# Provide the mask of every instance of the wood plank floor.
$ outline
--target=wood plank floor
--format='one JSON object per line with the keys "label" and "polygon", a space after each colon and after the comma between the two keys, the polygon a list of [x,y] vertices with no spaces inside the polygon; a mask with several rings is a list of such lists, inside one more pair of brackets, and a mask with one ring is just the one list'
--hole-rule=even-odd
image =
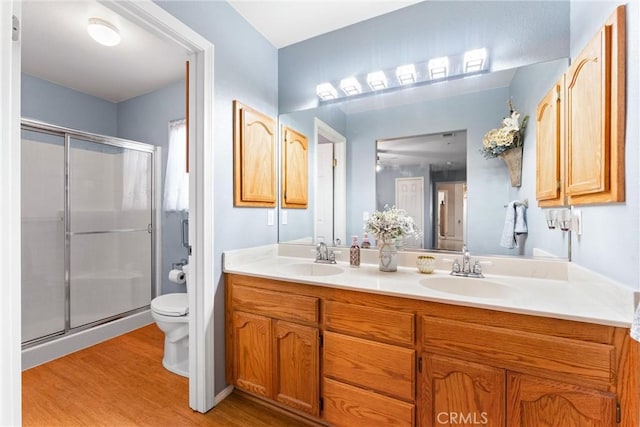
{"label": "wood plank floor", "polygon": [[164,336],[157,326],[153,324],[23,372],[22,377],[23,426],[232,426],[253,427],[304,426],[301,422],[257,404],[240,394],[233,393],[205,415],[191,410],[188,405],[188,380],[165,370],[161,364]]}

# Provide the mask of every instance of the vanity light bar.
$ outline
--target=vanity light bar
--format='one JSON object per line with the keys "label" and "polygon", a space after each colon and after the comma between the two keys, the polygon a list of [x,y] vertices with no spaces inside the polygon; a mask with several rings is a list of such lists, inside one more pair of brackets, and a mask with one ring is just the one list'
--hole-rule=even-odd
{"label": "vanity light bar", "polygon": [[354,77],[349,77],[341,80],[340,85],[341,90],[348,96],[357,94],[361,93],[361,86],[358,80]]}
{"label": "vanity light bar", "polygon": [[316,86],[316,93],[321,101],[329,101],[347,97],[373,93],[379,91],[395,90],[414,85],[424,84],[456,78],[465,77],[470,74],[478,74],[488,70],[489,63],[488,52],[486,48],[469,50],[464,53],[434,58],[424,62],[408,64],[397,67],[349,77],[344,79],[322,83]]}
{"label": "vanity light bar", "polygon": [[428,61],[428,67],[429,75],[431,80],[441,79],[447,77],[448,73],[449,65],[449,61],[448,57],[442,57],[438,58],[432,59]]}
{"label": "vanity light bar", "polygon": [[485,48],[480,49],[476,49],[465,52],[464,57],[464,72],[467,73],[480,71],[484,69],[485,61],[487,56],[487,52]]}
{"label": "vanity light bar", "polygon": [[396,75],[399,82],[402,85],[412,84],[416,82],[416,70],[414,64],[408,64],[397,67],[396,71]]}
{"label": "vanity light bar", "polygon": [[367,82],[372,91],[379,90],[387,88],[387,79],[386,74],[382,71],[378,71],[367,74]]}
{"label": "vanity light bar", "polygon": [[316,86],[316,93],[323,101],[335,99],[338,97],[338,93],[336,89],[329,83],[323,83]]}

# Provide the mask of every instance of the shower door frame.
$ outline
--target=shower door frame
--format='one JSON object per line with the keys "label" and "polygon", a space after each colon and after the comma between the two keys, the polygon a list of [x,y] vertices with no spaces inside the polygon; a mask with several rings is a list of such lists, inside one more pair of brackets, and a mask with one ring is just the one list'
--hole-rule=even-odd
{"label": "shower door frame", "polygon": [[71,181],[70,158],[71,139],[74,139],[121,148],[145,152],[151,154],[151,209],[150,228],[146,228],[151,233],[151,300],[158,294],[158,287],[161,282],[159,268],[161,264],[161,248],[160,244],[161,226],[161,216],[156,204],[160,199],[160,168],[158,164],[160,157],[160,147],[135,141],[82,131],[31,119],[23,118],[21,122],[21,130],[26,130],[54,135],[64,138],[64,268],[65,305],[64,310],[64,330],[33,339],[21,344],[23,348],[60,338],[100,325],[138,313],[149,310],[148,305],[71,328],[71,310],[70,303],[71,281],[71,238],[75,233],[71,231],[71,208],[70,185]]}

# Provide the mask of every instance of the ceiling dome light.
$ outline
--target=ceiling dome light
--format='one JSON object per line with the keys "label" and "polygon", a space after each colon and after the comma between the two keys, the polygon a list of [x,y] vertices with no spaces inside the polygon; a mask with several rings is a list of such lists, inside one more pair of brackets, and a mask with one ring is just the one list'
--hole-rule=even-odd
{"label": "ceiling dome light", "polygon": [[97,42],[105,46],[115,46],[119,44],[121,40],[118,28],[103,19],[97,18],[90,18],[88,22],[87,30],[90,36]]}

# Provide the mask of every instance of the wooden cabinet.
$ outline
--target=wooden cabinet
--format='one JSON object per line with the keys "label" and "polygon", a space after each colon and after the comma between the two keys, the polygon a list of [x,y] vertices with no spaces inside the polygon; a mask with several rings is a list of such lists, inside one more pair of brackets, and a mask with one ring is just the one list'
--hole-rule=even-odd
{"label": "wooden cabinet", "polygon": [[435,355],[426,354],[422,357],[424,376],[421,404],[423,402],[421,426],[427,427],[449,425],[476,425],[505,426],[505,370],[481,364]]}
{"label": "wooden cabinet", "polygon": [[561,427],[609,427],[616,426],[616,398],[614,394],[527,375],[509,373],[507,386],[508,392],[508,405],[507,410],[508,416],[507,427],[536,427],[540,426]]}
{"label": "wooden cabinet", "polygon": [[283,126],[282,133],[282,190],[281,188],[282,195],[281,206],[284,208],[307,208],[308,204],[308,141],[306,136],[288,127]]}
{"label": "wooden cabinet", "polygon": [[565,204],[565,194],[563,181],[564,171],[564,139],[562,126],[562,114],[561,99],[563,98],[564,78],[561,78],[540,102],[537,108],[536,117],[536,196],[539,206],[543,207],[554,206],[561,206]]}
{"label": "wooden cabinet", "polygon": [[618,376],[614,345],[606,343],[607,327],[582,332],[581,339],[559,328],[571,325],[557,320],[558,330],[552,331],[545,323],[524,325],[518,317],[509,327],[430,316],[422,316],[422,345],[429,353],[423,356],[425,368],[421,401],[423,426],[441,425],[443,420],[457,416],[455,424],[463,420],[472,420],[461,424],[470,425],[479,420],[488,425],[509,427],[566,426],[614,426],[616,415],[616,397],[610,390]]}
{"label": "wooden cabinet", "polygon": [[626,33],[625,22],[625,6],[619,6],[614,13],[578,56],[574,58],[571,65],[563,77],[563,82],[557,83],[538,105],[536,120],[537,168],[536,195],[540,206],[576,205],[624,201],[624,195],[625,96],[626,89],[625,74]]}
{"label": "wooden cabinet", "polygon": [[233,101],[234,113],[234,206],[245,207],[276,207],[276,165],[275,120],[237,101]]}
{"label": "wooden cabinet", "polygon": [[630,338],[628,329],[618,327],[461,306],[313,285],[226,274],[227,381],[239,389],[258,397],[267,404],[307,417],[310,421],[335,426],[433,426],[486,425],[494,427],[539,427],[607,426],[636,427],[640,424],[640,344]]}
{"label": "wooden cabinet", "polygon": [[410,426],[415,424],[415,351],[413,344],[415,340],[414,327],[415,322],[413,313],[406,313],[381,308],[327,300],[324,306],[323,323],[325,327],[323,357],[324,411],[323,418],[334,426]]}
{"label": "wooden cabinet", "polygon": [[257,396],[270,399],[289,408],[315,416],[319,416],[319,330],[317,326],[318,311],[318,298],[294,296],[237,285],[227,295],[231,309],[227,314],[227,321],[231,323],[227,336],[227,380],[238,388]]}
{"label": "wooden cabinet", "polygon": [[273,395],[276,401],[292,408],[314,415],[319,415],[319,332],[318,328],[309,327],[279,320],[274,320],[273,327],[274,332]]}
{"label": "wooden cabinet", "polygon": [[263,316],[234,311],[232,315],[232,327],[234,340],[232,341],[234,358],[232,364],[234,381],[237,387],[263,397],[271,397],[273,393],[272,380],[272,353],[271,346],[272,342],[271,319]]}

